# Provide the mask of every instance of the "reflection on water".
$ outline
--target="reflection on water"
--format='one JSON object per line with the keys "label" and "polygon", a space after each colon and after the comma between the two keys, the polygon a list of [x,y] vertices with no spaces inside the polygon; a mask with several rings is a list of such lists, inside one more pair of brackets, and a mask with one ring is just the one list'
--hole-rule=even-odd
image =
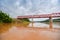
{"label": "reflection on water", "polygon": [[56,28],[60,28],[60,22],[55,22],[54,24],[53,22],[53,27]]}
{"label": "reflection on water", "polygon": [[[33,27],[37,27],[44,28],[49,28],[49,24],[45,23],[32,23],[34,24],[30,23],[29,26],[30,27],[32,27],[33,24]],[[60,28],[60,22],[56,22],[54,23],[53,24],[53,28]]]}
{"label": "reflection on water", "polygon": [[[60,38],[59,39],[60,33],[60,29],[49,29],[49,24],[41,23],[33,23],[33,27],[42,27],[43,29],[37,28],[30,28],[32,27],[32,23],[29,24],[23,23],[24,24],[20,23],[13,23],[9,24],[0,24],[0,39],[3,40],[59,40]],[[57,22],[53,24],[53,27],[58,28],[60,28],[60,22]],[[48,28],[46,29],[43,28]]]}
{"label": "reflection on water", "polygon": [[15,27],[27,27],[28,24],[23,24],[25,23],[21,24],[23,23],[3,23],[5,24],[0,24],[0,33],[2,33],[6,31],[9,31],[10,28]]}
{"label": "reflection on water", "polygon": [[0,24],[0,33],[7,31],[12,27],[12,24],[8,24],[6,23],[4,24]]}
{"label": "reflection on water", "polygon": [[34,24],[30,23],[29,26],[30,27],[32,27],[33,24],[33,27],[38,27],[45,28],[49,28],[49,24],[41,23],[32,23]]}
{"label": "reflection on water", "polygon": [[[34,27],[45,28],[49,28],[49,24],[43,23],[32,23],[34,24],[30,23],[29,24],[23,23],[12,23],[8,24],[7,23],[3,24],[0,24],[0,33],[3,32],[7,31],[12,27]],[[53,28],[60,28],[60,22],[56,22],[54,23],[53,24]]]}

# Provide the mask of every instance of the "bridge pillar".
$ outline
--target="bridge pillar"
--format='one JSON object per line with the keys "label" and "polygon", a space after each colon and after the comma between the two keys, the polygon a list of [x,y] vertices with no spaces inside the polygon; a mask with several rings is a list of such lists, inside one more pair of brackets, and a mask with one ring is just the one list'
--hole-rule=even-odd
{"label": "bridge pillar", "polygon": [[32,28],[33,26],[33,17],[32,19]]}
{"label": "bridge pillar", "polygon": [[49,21],[50,19],[49,24],[50,24],[49,28],[53,28],[53,22],[52,17],[49,17]]}

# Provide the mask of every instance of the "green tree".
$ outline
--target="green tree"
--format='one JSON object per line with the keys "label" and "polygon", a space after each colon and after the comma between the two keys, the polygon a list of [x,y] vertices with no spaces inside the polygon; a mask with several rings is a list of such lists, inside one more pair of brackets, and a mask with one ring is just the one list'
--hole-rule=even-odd
{"label": "green tree", "polygon": [[11,23],[12,22],[12,18],[8,17],[10,16],[5,13],[1,11],[0,12],[0,22],[7,23]]}

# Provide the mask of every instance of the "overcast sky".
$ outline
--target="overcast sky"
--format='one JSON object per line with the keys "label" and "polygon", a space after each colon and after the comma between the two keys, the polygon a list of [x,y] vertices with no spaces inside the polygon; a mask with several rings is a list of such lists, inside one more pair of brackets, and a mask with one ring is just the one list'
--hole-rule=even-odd
{"label": "overcast sky", "polygon": [[[11,17],[16,17],[22,15],[33,15],[38,14],[36,15],[41,14],[46,14],[55,12],[59,12],[60,10],[60,0],[0,0],[0,10],[1,10],[9,14],[10,14]],[[40,20],[42,20],[41,18]]]}

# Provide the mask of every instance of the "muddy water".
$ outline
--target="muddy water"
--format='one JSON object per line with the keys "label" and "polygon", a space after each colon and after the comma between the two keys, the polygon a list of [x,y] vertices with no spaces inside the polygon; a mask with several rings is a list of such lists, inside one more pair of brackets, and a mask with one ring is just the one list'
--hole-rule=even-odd
{"label": "muddy water", "polygon": [[[58,27],[59,29],[60,27],[60,23],[58,23],[60,22],[56,23],[53,24],[53,27],[55,27],[52,29],[49,29],[49,24],[41,23],[35,23],[34,22],[32,26],[32,23],[28,24],[17,23],[5,24],[0,24],[0,40],[60,40],[60,29],[59,30]],[[34,28],[31,27],[33,26]],[[57,28],[57,29],[54,29],[55,28]],[[55,26],[55,25],[56,25],[57,26]],[[36,27],[37,27],[37,28],[36,29]]]}
{"label": "muddy water", "polygon": [[[31,23],[30,22],[29,27],[33,27],[31,26],[36,27],[45,28],[49,28],[50,25],[46,23],[41,23],[35,22],[37,23]],[[53,28],[60,28],[60,22],[54,22],[53,24]]]}

